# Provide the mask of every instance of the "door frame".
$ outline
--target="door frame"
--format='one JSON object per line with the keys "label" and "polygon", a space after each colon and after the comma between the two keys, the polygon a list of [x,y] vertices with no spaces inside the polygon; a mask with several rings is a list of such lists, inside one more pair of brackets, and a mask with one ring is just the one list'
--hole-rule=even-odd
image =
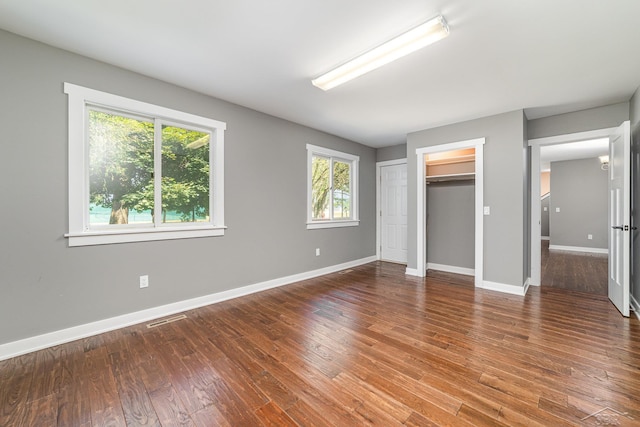
{"label": "door frame", "polygon": [[603,138],[610,138],[613,133],[617,131],[618,127],[613,127],[589,131],[532,139],[528,139],[528,146],[531,147],[531,197],[530,204],[531,210],[530,259],[531,271],[529,280],[530,286],[540,286],[541,278],[541,224],[540,175],[541,171],[540,162],[540,150],[542,146],[554,145]]}
{"label": "door frame", "polygon": [[420,148],[416,149],[417,173],[417,192],[416,196],[417,206],[417,257],[416,276],[425,277],[427,264],[426,255],[426,169],[424,165],[424,155],[468,148],[475,148],[475,255],[474,274],[476,287],[483,287],[483,248],[484,244],[483,221],[484,185],[484,162],[483,147],[485,143],[485,137],[468,140]]}
{"label": "door frame", "polygon": [[407,165],[407,158],[393,160],[376,162],[376,259],[381,260],[382,224],[381,217],[382,215],[381,196],[382,167],[393,166],[403,164]]}

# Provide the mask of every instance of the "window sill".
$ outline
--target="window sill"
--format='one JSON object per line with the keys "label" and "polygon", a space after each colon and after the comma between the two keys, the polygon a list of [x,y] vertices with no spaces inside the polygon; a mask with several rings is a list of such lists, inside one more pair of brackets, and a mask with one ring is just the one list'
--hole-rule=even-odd
{"label": "window sill", "polygon": [[307,222],[307,229],[318,229],[331,228],[348,227],[359,226],[359,220],[347,220],[343,221],[323,221]]}
{"label": "window sill", "polygon": [[208,237],[223,236],[225,231],[226,227],[222,226],[208,226],[168,227],[143,229],[95,230],[77,233],[69,233],[64,235],[69,239],[69,247],[138,242]]}

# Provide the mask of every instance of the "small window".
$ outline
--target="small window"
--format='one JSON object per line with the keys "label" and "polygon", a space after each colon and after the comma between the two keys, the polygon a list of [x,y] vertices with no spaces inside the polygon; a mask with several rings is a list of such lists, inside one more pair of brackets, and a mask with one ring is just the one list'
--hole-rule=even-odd
{"label": "small window", "polygon": [[219,236],[224,234],[223,185],[223,150],[225,123],[65,83],[65,91],[69,96],[69,231],[67,235],[70,246],[75,246],[195,237]]}
{"label": "small window", "polygon": [[358,217],[358,181],[357,183],[359,157],[353,155],[307,144],[308,160],[308,216],[307,229],[353,226],[357,226],[359,222]]}

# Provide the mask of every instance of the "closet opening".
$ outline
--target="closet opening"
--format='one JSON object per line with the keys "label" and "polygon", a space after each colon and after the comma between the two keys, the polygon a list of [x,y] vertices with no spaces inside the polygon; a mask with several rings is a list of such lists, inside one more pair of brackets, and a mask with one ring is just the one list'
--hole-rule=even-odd
{"label": "closet opening", "polygon": [[416,229],[417,235],[416,270],[407,269],[408,273],[424,277],[428,268],[462,274],[473,275],[476,287],[483,287],[483,152],[484,138],[420,148],[416,149],[417,161],[417,189],[416,198],[417,204]]}
{"label": "closet opening", "polygon": [[426,191],[425,197],[426,213],[426,269],[473,276],[475,272],[475,222],[474,218],[475,174],[475,148],[460,149],[428,154],[424,155]]}

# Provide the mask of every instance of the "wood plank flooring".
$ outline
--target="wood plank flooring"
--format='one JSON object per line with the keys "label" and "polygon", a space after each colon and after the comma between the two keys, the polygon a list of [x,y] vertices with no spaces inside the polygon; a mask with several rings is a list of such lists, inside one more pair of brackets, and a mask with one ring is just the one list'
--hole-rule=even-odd
{"label": "wood plank flooring", "polygon": [[608,296],[608,255],[604,254],[587,253],[568,251],[549,250],[549,241],[541,241],[542,248],[541,255],[541,286],[546,287],[552,287]]}
{"label": "wood plank flooring", "polygon": [[311,426],[398,425],[417,426],[456,425],[504,426],[640,425],[640,321],[621,317],[605,297],[553,288],[531,288],[526,298],[474,289],[467,277],[435,273],[424,279],[406,276],[402,265],[378,262],[184,313],[189,318],[150,329],[137,325],[0,362],[0,426]]}

